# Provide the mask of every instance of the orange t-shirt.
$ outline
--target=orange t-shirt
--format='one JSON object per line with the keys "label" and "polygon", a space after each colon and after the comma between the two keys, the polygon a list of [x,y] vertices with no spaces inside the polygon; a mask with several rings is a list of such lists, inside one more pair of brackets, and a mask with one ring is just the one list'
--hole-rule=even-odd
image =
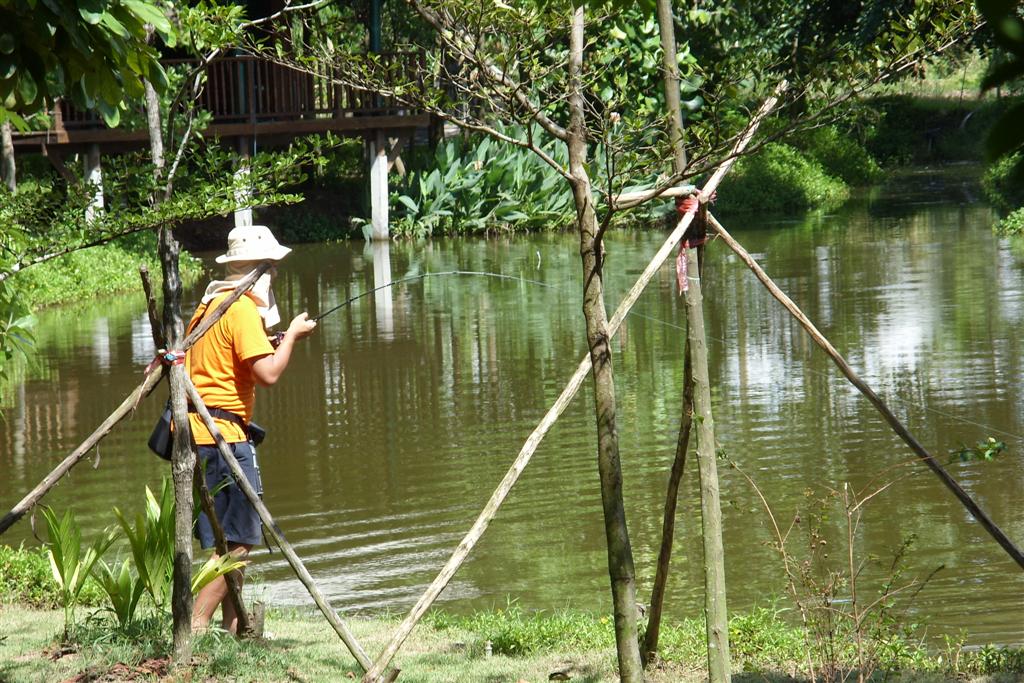
{"label": "orange t-shirt", "polygon": [[[218,408],[237,414],[248,424],[253,414],[256,381],[248,361],[274,353],[274,349],[268,340],[262,319],[252,298],[245,295],[231,305],[224,314],[186,354],[186,369],[207,408]],[[227,443],[247,441],[244,430],[233,422],[214,418],[217,425]],[[190,412],[189,416],[195,443],[207,446],[216,443],[198,415]],[[207,306],[200,305],[189,323],[190,330],[203,315],[214,310],[229,293],[225,293],[211,301]]]}

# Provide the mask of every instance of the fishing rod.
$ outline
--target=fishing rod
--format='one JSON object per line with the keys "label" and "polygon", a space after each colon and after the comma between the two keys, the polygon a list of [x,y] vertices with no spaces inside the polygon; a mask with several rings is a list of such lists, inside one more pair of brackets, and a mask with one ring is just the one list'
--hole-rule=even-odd
{"label": "fishing rod", "polygon": [[399,284],[434,277],[459,275],[470,276],[481,276],[512,280],[534,284],[548,288],[554,287],[554,285],[541,281],[515,276],[483,271],[448,270],[450,271],[430,272],[398,279],[360,293],[314,317],[311,321],[318,322],[328,315],[362,298],[378,291]]}

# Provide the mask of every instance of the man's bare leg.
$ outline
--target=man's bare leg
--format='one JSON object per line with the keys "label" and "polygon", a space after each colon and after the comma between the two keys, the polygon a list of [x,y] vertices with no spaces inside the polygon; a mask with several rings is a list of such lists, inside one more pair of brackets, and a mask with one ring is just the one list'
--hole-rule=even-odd
{"label": "man's bare leg", "polygon": [[[208,627],[210,621],[218,606],[223,604],[222,614],[223,618],[222,623],[223,627],[233,633],[237,630],[237,616],[231,601],[225,601],[228,591],[226,580],[222,575],[202,588],[196,598],[193,611],[192,628],[193,632],[204,630]],[[253,546],[249,544],[228,543],[229,553],[240,559],[244,559]],[[243,572],[236,572],[240,579],[244,578]]]}

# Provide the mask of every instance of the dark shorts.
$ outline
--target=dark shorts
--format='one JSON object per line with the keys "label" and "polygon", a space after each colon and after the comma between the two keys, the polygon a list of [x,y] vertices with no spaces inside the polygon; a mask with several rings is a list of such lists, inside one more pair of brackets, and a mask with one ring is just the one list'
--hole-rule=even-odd
{"label": "dark shorts", "polygon": [[[202,445],[197,447],[200,464],[205,463],[206,481],[211,493],[220,489],[214,496],[214,509],[224,531],[226,542],[255,545],[261,541],[261,522],[257,512],[235,482],[230,470],[224,461],[217,447],[212,445]],[[259,495],[263,493],[257,465],[255,449],[248,441],[228,444],[249,482]],[[205,513],[200,512],[196,530],[196,536],[205,550],[215,545],[212,529]]]}

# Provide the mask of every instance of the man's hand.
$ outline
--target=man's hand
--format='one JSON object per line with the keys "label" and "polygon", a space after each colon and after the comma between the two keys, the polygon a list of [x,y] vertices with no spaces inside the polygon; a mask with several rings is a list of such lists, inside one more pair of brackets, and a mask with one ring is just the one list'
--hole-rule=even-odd
{"label": "man's hand", "polygon": [[318,324],[314,320],[309,320],[307,312],[303,312],[295,317],[290,323],[286,334],[294,336],[296,339],[305,337],[311,334]]}
{"label": "man's hand", "polygon": [[308,319],[308,314],[304,311],[293,319],[280,341],[275,347],[275,352],[250,361],[250,367],[258,383],[264,386],[272,385],[276,383],[289,363],[291,353],[295,340],[309,336],[317,326],[316,322]]}

